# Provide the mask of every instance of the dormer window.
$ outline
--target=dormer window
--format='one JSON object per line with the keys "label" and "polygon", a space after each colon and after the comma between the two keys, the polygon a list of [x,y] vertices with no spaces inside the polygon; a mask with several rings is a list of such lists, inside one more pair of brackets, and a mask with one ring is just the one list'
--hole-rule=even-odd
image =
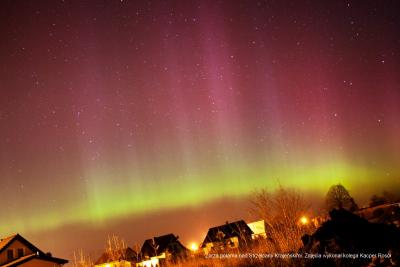
{"label": "dormer window", "polygon": [[7,257],[8,261],[12,261],[14,258],[14,253],[13,249],[8,249],[7,252]]}
{"label": "dormer window", "polygon": [[17,251],[18,257],[19,258],[24,256],[24,249],[22,248],[18,248],[18,253]]}

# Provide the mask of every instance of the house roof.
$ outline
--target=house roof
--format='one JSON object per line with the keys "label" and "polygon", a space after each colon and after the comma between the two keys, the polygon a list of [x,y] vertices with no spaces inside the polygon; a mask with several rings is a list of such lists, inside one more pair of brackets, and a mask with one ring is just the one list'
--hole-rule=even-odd
{"label": "house roof", "polygon": [[[127,248],[117,251],[122,253],[119,253],[124,256],[119,259],[116,260],[120,260],[118,261],[124,260],[132,262],[136,262],[137,260],[137,256],[136,252],[132,249],[128,247]],[[111,255],[107,252],[104,252],[100,257],[95,263],[95,265],[112,262],[113,261],[117,259],[113,259]]]}
{"label": "house roof", "polygon": [[53,262],[59,264],[64,264],[68,263],[68,260],[57,258],[45,255],[31,254],[30,255],[24,256],[17,259],[4,265],[1,265],[1,267],[14,267],[29,261],[33,259],[37,259],[46,261]]}
{"label": "house roof", "polygon": [[245,238],[250,238],[253,233],[253,232],[250,228],[245,222],[244,220],[240,220],[235,222],[229,223],[227,222],[226,224],[210,228],[203,242],[202,247],[206,247],[205,246],[206,243],[217,242],[230,238],[234,237]]}
{"label": "house roof", "polygon": [[46,254],[35,246],[20,235],[18,233],[5,238],[4,238],[0,240],[0,253],[4,251],[14,240],[18,240],[33,251],[44,255]]}
{"label": "house roof", "polygon": [[18,234],[13,234],[15,235],[12,235],[8,237],[1,239],[0,240],[0,253],[3,249],[3,248],[7,246],[17,235]]}
{"label": "house roof", "polygon": [[0,239],[0,253],[7,249],[12,242],[16,240],[17,240],[33,251],[35,253],[21,257],[13,261],[1,266],[2,267],[7,267],[18,266],[18,265],[35,258],[38,259],[53,262],[60,264],[64,264],[68,262],[68,260],[53,257],[46,254],[20,235],[19,234],[15,234],[4,238]]}
{"label": "house roof", "polygon": [[187,250],[187,248],[179,242],[178,237],[171,233],[166,235],[155,237],[152,239],[146,239],[141,249],[141,254],[144,256],[148,256],[153,257],[168,251],[171,253],[179,253]]}

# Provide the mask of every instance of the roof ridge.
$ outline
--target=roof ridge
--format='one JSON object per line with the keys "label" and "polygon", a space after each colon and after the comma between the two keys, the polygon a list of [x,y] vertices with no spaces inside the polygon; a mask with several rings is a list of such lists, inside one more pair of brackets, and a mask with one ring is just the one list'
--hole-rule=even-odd
{"label": "roof ridge", "polygon": [[4,238],[0,239],[0,250],[9,244],[12,240],[18,236],[21,236],[17,233],[12,235],[11,235]]}
{"label": "roof ridge", "polygon": [[7,267],[5,266],[12,266],[14,264],[29,258],[37,256],[36,253],[34,253],[32,254],[26,255],[22,257],[16,259],[1,266]]}
{"label": "roof ridge", "polygon": [[12,234],[0,239],[0,242],[3,240],[14,237],[20,234],[16,233],[13,233],[15,234]]}
{"label": "roof ridge", "polygon": [[232,224],[236,225],[236,224],[244,222],[246,225],[247,223],[242,219],[240,220],[239,220],[231,222],[226,222],[223,224],[222,224],[208,228],[210,229],[217,228],[228,225],[232,225]]}

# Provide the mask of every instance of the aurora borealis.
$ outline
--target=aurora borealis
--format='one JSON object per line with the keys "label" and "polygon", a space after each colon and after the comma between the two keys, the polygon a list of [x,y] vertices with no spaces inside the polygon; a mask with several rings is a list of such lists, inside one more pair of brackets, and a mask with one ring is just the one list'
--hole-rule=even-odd
{"label": "aurora borealis", "polygon": [[11,232],[32,233],[58,229],[70,224],[102,225],[121,216],[146,215],[177,208],[195,207],[224,198],[245,196],[260,187],[274,187],[280,184],[322,194],[334,183],[342,182],[357,196],[387,189],[397,190],[400,185],[400,25],[398,1],[114,1],[5,1],[0,2],[0,198],[2,203],[0,233],[6,235]]}

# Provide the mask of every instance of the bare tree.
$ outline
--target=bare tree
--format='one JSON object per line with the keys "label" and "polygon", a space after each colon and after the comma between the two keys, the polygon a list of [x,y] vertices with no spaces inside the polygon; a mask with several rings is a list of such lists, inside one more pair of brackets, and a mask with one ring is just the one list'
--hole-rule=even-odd
{"label": "bare tree", "polygon": [[247,249],[248,249],[249,242],[251,238],[251,233],[248,233],[245,228],[244,230],[239,223],[236,223],[236,227],[239,233],[238,240],[239,244],[238,249],[240,249],[240,247]]}
{"label": "bare tree", "polygon": [[263,219],[265,221],[267,234],[269,242],[269,246],[272,252],[282,252],[295,251],[301,247],[301,236],[310,230],[309,228],[299,224],[299,220],[303,215],[307,214],[309,207],[304,198],[303,195],[296,191],[296,190],[284,188],[280,186],[276,191],[270,192],[264,189],[254,193],[251,202],[251,212],[259,218]]}
{"label": "bare tree", "polygon": [[84,254],[82,249],[77,252],[74,251],[73,262],[73,267],[91,267],[93,266],[93,262],[91,260],[90,256],[88,256]]}
{"label": "bare tree", "polygon": [[126,245],[123,239],[122,239],[115,235],[110,236],[112,237],[108,236],[108,237],[106,249],[106,253],[108,254],[110,260],[114,261],[118,261],[126,258],[126,254],[125,256],[127,246]]}
{"label": "bare tree", "polygon": [[154,252],[154,255],[157,256],[158,254],[158,250],[159,246],[155,240],[155,238],[152,238],[150,244]]}
{"label": "bare tree", "polygon": [[346,209],[350,211],[354,211],[358,209],[357,205],[354,200],[350,195],[348,191],[343,185],[339,184],[330,187],[326,197],[326,207],[328,211],[332,210],[333,209],[342,209],[340,208]]}
{"label": "bare tree", "polygon": [[135,243],[132,248],[135,254],[135,258],[137,261],[138,262],[139,262],[142,256],[141,252],[141,248],[139,244]]}

